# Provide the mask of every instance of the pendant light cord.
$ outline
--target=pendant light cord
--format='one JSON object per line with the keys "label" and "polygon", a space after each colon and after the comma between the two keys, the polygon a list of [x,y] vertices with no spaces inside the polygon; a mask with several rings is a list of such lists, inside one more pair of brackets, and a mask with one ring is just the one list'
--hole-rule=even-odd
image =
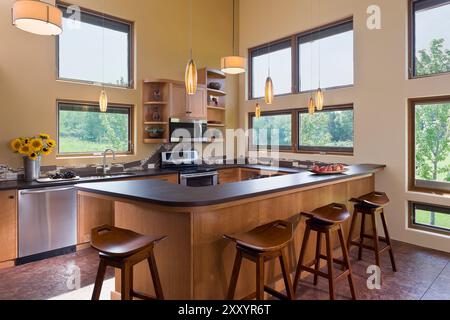
{"label": "pendant light cord", "polygon": [[236,54],[235,39],[235,0],[233,0],[233,24],[232,28],[233,32],[232,36],[233,42],[232,48],[233,46],[233,53],[231,54],[235,55]]}
{"label": "pendant light cord", "polygon": [[[319,31],[318,49],[318,59],[319,57],[318,65],[319,73],[318,71],[319,79],[319,90],[321,87],[321,34],[322,28],[320,28]],[[320,0],[318,0],[318,4],[319,18],[320,19],[321,10],[321,4]],[[320,21],[319,19],[319,23]]]}
{"label": "pendant light cord", "polygon": [[102,25],[102,86],[104,90],[105,80],[105,62],[104,64],[105,56],[105,12],[105,0],[103,2]]}
{"label": "pendant light cord", "polygon": [[190,16],[189,20],[190,26],[190,58],[192,61],[193,57],[193,0],[190,0]]}
{"label": "pendant light cord", "polygon": [[[314,37],[310,47],[311,63],[310,62],[311,75],[310,80],[311,78],[311,98],[313,98],[313,69],[314,71],[313,64],[313,53],[314,41]],[[310,21],[311,27],[312,29],[313,19],[312,21],[313,11],[313,0],[311,0],[310,3],[311,4],[310,9]]]}

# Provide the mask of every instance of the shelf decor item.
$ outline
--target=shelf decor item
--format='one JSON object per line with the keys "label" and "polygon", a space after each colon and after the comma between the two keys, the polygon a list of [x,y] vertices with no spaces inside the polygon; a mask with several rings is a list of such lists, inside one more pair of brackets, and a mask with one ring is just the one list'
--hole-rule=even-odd
{"label": "shelf decor item", "polygon": [[163,135],[165,131],[165,129],[161,127],[149,127],[145,130],[147,133],[149,138],[152,139],[158,139],[162,138]]}
{"label": "shelf decor item", "polygon": [[24,163],[24,167],[25,181],[31,182],[39,178],[40,174],[40,167],[41,159],[42,155],[47,155],[51,154],[53,150],[56,146],[56,141],[50,138],[49,134],[40,134],[33,137],[25,137],[17,138],[11,141],[10,145],[13,151],[23,156]]}
{"label": "shelf decor item", "polygon": [[24,31],[39,35],[49,36],[54,35],[58,35],[63,32],[62,25],[62,13],[60,9],[55,6],[42,1],[20,0],[13,3],[12,14],[12,20],[14,26]]}
{"label": "shelf decor item", "polygon": [[208,84],[208,88],[215,90],[221,90],[222,86],[223,85],[219,82],[211,82]]}

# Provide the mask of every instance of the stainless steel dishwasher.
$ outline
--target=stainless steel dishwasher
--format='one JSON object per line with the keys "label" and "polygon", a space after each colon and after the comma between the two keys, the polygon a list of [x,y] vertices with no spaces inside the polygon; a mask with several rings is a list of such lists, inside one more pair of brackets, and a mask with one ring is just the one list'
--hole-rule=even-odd
{"label": "stainless steel dishwasher", "polygon": [[19,258],[17,262],[21,264],[54,256],[70,252],[74,252],[77,239],[76,233],[77,227],[77,200],[76,191],[73,186],[65,186],[63,187],[55,187],[24,190],[19,191],[19,209],[18,213],[19,219]]}

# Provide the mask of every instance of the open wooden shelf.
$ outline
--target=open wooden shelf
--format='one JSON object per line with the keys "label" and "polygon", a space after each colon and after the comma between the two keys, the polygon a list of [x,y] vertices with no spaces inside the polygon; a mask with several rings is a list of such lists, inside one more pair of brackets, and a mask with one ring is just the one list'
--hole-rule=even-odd
{"label": "open wooden shelf", "polygon": [[168,122],[144,122],[144,125],[168,125]]}
{"label": "open wooden shelf", "polygon": [[226,94],[226,92],[219,90],[217,90],[209,88],[206,90],[208,91],[208,95],[219,96],[225,96]]}
{"label": "open wooden shelf", "polygon": [[159,101],[148,101],[143,103],[145,104],[143,105],[167,105],[168,103],[169,102]]}
{"label": "open wooden shelf", "polygon": [[222,107],[209,106],[206,108],[213,110],[226,111],[226,108]]}
{"label": "open wooden shelf", "polygon": [[206,69],[208,78],[213,79],[225,79],[226,77],[225,73],[222,72],[222,71],[214,69]]}
{"label": "open wooden shelf", "polygon": [[212,123],[208,123],[207,126],[210,127],[225,127],[225,124]]}
{"label": "open wooden shelf", "polygon": [[163,143],[168,143],[168,139],[144,139],[144,143],[148,144]]}

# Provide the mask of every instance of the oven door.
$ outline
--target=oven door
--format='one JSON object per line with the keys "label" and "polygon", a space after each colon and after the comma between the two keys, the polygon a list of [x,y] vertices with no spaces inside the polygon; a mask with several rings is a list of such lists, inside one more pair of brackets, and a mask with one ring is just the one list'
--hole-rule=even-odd
{"label": "oven door", "polygon": [[180,177],[180,184],[186,186],[193,187],[197,187],[214,186],[218,184],[218,172],[210,172],[210,173],[188,174],[181,174]]}

